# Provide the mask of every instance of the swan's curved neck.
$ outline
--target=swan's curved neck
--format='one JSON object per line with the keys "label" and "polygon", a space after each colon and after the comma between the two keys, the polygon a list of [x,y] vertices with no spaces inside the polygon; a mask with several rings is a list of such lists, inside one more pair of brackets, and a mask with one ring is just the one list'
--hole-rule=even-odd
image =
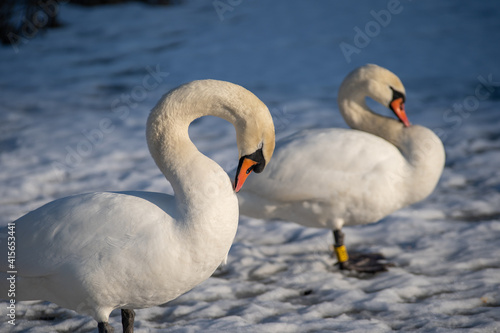
{"label": "swan's curved neck", "polygon": [[228,175],[218,164],[199,152],[190,139],[188,133],[189,126],[193,120],[203,116],[211,115],[227,120],[235,127],[239,157],[253,153],[263,147],[270,158],[274,145],[274,135],[271,116],[266,106],[252,93],[240,86],[227,82],[211,80],[192,81],[173,90],[163,97],[150,114],[147,123],[147,139],[150,152],[157,165],[174,189],[179,214],[191,221],[195,220],[191,214],[201,213],[200,220],[217,220],[222,212],[237,221],[238,208],[237,199]]}
{"label": "swan's curved neck", "polygon": [[394,145],[408,163],[406,171],[401,171],[405,176],[406,182],[414,185],[408,186],[415,191],[408,192],[408,203],[415,202],[427,196],[435,186],[441,174],[444,165],[445,157],[444,148],[439,138],[430,130],[422,126],[414,125],[407,127],[397,120],[379,115],[370,110],[366,104],[365,99],[367,94],[359,92],[354,94],[352,89],[350,92],[340,91],[338,99],[339,108],[343,117],[348,125],[352,128],[367,132],[382,138]]}
{"label": "swan's curved neck", "polygon": [[227,120],[236,125],[241,117],[230,108],[221,104],[221,98],[208,93],[198,92],[195,97],[183,91],[182,87],[170,93],[175,95],[164,99],[153,109],[148,120],[147,136],[150,152],[158,167],[173,187],[180,216],[176,218],[185,217],[192,221],[194,212],[203,212],[206,218],[210,211],[215,211],[220,208],[217,204],[223,204],[223,199],[234,200],[235,196],[229,177],[218,164],[201,153],[191,141],[188,134],[189,126],[193,120],[206,115],[216,116]]}
{"label": "swan's curved neck", "polygon": [[394,119],[379,115],[369,109],[365,102],[366,94],[360,92],[356,94],[340,93],[339,92],[338,101],[340,111],[345,121],[351,128],[367,132],[382,138],[401,149],[402,134],[404,127],[402,123]]}

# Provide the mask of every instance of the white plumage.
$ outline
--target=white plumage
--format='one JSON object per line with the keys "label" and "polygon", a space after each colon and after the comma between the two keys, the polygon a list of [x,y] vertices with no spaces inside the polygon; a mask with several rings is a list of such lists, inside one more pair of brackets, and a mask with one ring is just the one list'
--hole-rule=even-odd
{"label": "white plumage", "polygon": [[[272,162],[261,176],[249,180],[239,194],[240,214],[263,219],[280,219],[295,222],[308,227],[329,228],[334,230],[338,250],[345,251],[341,229],[344,225],[357,225],[375,222],[398,209],[424,199],[433,191],[443,170],[445,157],[443,145],[437,136],[427,128],[409,123],[404,110],[405,90],[397,76],[385,69],[375,65],[367,65],[357,69],[348,75],[340,87],[338,98],[339,109],[345,120],[353,129],[336,129],[306,130],[277,142]],[[348,261],[340,259],[341,267],[371,272],[384,269],[383,265],[370,260],[362,262]],[[366,96],[394,110],[400,121],[378,115],[369,110],[365,101]]]}
{"label": "white plumage", "polygon": [[[41,299],[54,302],[62,306],[93,317],[99,324],[99,332],[108,332],[113,330],[107,322],[111,311],[117,308],[127,309],[142,308],[166,303],[208,278],[226,257],[236,232],[238,219],[238,203],[230,179],[220,166],[199,152],[188,137],[188,126],[193,120],[204,115],[218,116],[232,122],[236,129],[241,164],[250,163],[253,168],[242,170],[236,183],[240,188],[250,170],[261,171],[272,156],[274,145],[274,129],[268,109],[258,98],[242,87],[226,82],[210,80],[202,80],[183,85],[164,96],[150,114],[147,129],[147,137],[150,151],[157,165],[173,186],[176,197],[160,193],[140,192],[106,192],[75,195],[51,202],[15,221],[17,250],[16,257],[16,301]],[[121,310],[128,323],[124,325],[124,331],[133,332],[133,310]],[[0,278],[3,297],[8,289],[5,271],[10,271],[2,260]],[[0,247],[4,252],[7,247],[3,238]],[[247,156],[258,156],[252,160]]]}

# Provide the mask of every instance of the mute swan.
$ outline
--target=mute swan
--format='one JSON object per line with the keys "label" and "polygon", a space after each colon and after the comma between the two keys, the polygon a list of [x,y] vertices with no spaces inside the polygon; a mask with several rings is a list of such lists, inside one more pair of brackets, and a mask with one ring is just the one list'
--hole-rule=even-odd
{"label": "mute swan", "polygon": [[[306,130],[278,142],[272,162],[263,174],[247,182],[243,191],[239,192],[240,214],[263,219],[281,219],[295,222],[308,227],[333,229],[335,244],[334,249],[341,269],[346,269],[364,272],[386,271],[386,266],[377,260],[383,259],[382,255],[348,256],[344,243],[344,236],[341,229],[344,225],[356,225],[376,222],[396,210],[424,199],[433,191],[443,170],[445,158],[444,148],[439,138],[430,130],[424,127],[410,124],[404,110],[405,90],[399,78],[388,70],[375,65],[366,65],[355,70],[348,75],[341,85],[338,96],[339,109],[346,122],[353,130],[335,128],[329,129]],[[393,110],[399,121],[376,114],[369,109],[364,101],[367,96]]]}
{"label": "mute swan", "polygon": [[[238,207],[237,198],[228,176],[219,165],[199,152],[188,137],[188,126],[194,119],[207,115],[218,116],[235,125],[240,162],[234,188],[240,189],[250,171],[261,172],[272,156],[274,148],[274,126],[268,109],[255,95],[240,86],[223,81],[201,80],[182,85],[164,96],[152,111],[147,122],[147,140],[150,152],[157,165],[174,189],[175,197],[161,193],[141,192],[106,192],[75,195],[51,202],[15,221],[16,251],[15,267],[7,267],[6,260],[1,260],[0,282],[3,296],[7,295],[9,271],[17,271],[15,301],[42,299],[93,317],[98,323],[99,332],[113,332],[108,320],[111,310],[121,307],[124,332],[133,332],[134,308],[145,308],[165,303],[177,297],[208,278],[226,257],[236,232],[238,220]],[[0,249],[5,252],[7,239],[1,239]]]}

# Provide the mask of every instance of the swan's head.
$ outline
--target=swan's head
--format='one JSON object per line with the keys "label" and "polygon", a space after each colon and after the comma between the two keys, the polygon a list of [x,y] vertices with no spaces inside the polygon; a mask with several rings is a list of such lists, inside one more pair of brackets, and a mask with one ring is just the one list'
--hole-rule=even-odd
{"label": "swan's head", "polygon": [[404,87],[400,79],[392,72],[382,67],[372,64],[368,64],[358,68],[348,75],[342,84],[341,89],[350,91],[359,90],[365,90],[364,94],[392,110],[397,117],[406,127],[410,126],[404,107],[406,96]]}
{"label": "swan's head", "polygon": [[270,112],[264,103],[252,93],[241,86],[228,82],[216,80],[197,80],[180,86],[172,90],[161,99],[151,113],[148,119],[147,134],[149,148],[153,157],[160,165],[172,163],[176,156],[167,156],[170,149],[178,153],[186,150],[192,144],[187,134],[187,128],[192,121],[203,116],[210,115],[222,118],[232,123],[236,130],[237,143],[239,156],[239,164],[234,187],[236,191],[240,189],[248,176],[252,171],[261,172],[270,160],[274,150],[275,142],[275,135],[273,122]]}
{"label": "swan's head", "polygon": [[262,172],[270,160],[273,154],[275,145],[275,135],[274,126],[271,115],[267,107],[254,95],[255,99],[248,98],[253,101],[247,101],[249,107],[247,115],[235,124],[237,135],[237,140],[239,155],[239,161],[235,177],[234,188],[237,193],[240,190],[248,176],[252,171],[258,173]]}

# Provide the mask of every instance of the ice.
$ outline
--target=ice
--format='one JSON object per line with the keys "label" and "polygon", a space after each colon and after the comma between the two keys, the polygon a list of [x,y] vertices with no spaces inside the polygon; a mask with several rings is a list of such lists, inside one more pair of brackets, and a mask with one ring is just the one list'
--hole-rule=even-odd
{"label": "ice", "polygon": [[[340,272],[329,252],[332,238],[330,230],[310,229],[285,221],[263,221],[242,217],[227,265],[219,268],[211,278],[179,298],[163,306],[137,310],[135,332],[389,332],[500,332],[500,81],[500,19],[500,4],[494,1],[371,1],[345,2],[323,1],[223,1],[233,9],[218,14],[212,2],[185,1],[176,6],[152,7],[134,3],[88,8],[60,4],[60,18],[64,26],[23,41],[18,47],[0,47],[0,225],[4,225],[47,202],[70,194],[106,190],[173,191],[150,157],[145,140],[145,123],[149,111],[166,91],[189,80],[210,78],[226,80],[245,86],[270,106],[278,139],[305,128],[346,127],[336,105],[337,90],[344,76],[357,66],[374,62],[397,73],[407,88],[407,113],[411,122],[432,128],[443,140],[447,154],[446,167],[436,190],[428,199],[401,210],[372,225],[345,228],[346,244],[349,250],[381,252],[396,266],[376,276],[358,276]],[[7,323],[6,302],[0,303],[0,332],[95,332],[95,320],[47,302],[17,302],[15,327]],[[192,124],[188,133],[201,151],[228,171],[236,167],[237,157],[234,129],[227,121],[206,117]],[[376,16],[392,8],[390,20],[376,30]],[[119,310],[112,313],[110,323],[119,331],[121,322]],[[346,57],[339,45],[347,43],[359,50]],[[356,37],[359,28],[368,38]]]}

